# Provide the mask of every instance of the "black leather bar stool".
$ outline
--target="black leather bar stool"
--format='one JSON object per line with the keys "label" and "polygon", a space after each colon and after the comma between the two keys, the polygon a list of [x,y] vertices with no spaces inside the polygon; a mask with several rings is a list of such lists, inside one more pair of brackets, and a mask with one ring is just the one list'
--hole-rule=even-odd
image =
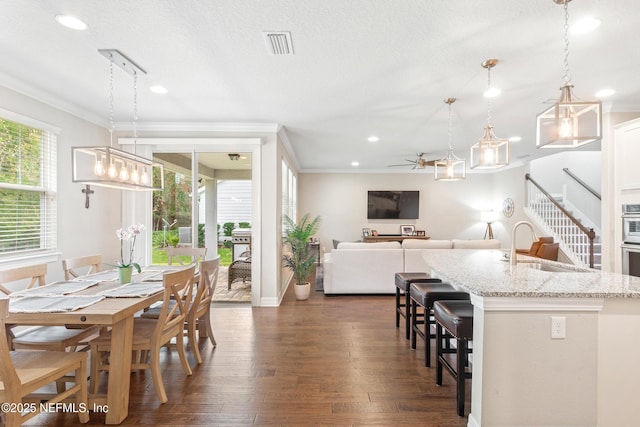
{"label": "black leather bar stool", "polygon": [[[400,315],[405,319],[406,333],[406,339],[410,339],[411,323],[411,307],[409,290],[411,283],[441,283],[441,280],[436,278],[431,278],[427,273],[408,272],[404,273],[395,273],[395,280],[396,291],[395,296],[395,316],[396,328],[399,328],[400,320]],[[400,301],[404,295],[404,303]]]}
{"label": "black leather bar stool", "polygon": [[[411,311],[412,314],[411,319],[412,328],[411,335],[411,348],[416,350],[416,337],[418,336],[425,341],[425,366],[430,368],[431,352],[431,338],[435,338],[435,333],[431,333],[431,325],[436,324],[431,315],[434,303],[439,300],[469,300],[470,298],[467,292],[457,290],[449,284],[445,283],[412,283],[410,287]],[[419,328],[422,324],[424,331]]]}
{"label": "black leather bar stool", "polygon": [[[456,381],[457,393],[457,412],[458,416],[464,416],[465,390],[465,380],[473,377],[469,368],[468,355],[473,352],[469,345],[473,337],[473,304],[469,301],[440,300],[435,302],[433,310],[436,326],[436,351],[437,363],[436,384],[441,386],[443,366],[451,374]],[[456,353],[455,367],[446,355]],[[456,349],[451,349],[448,341],[453,337],[456,341]]]}

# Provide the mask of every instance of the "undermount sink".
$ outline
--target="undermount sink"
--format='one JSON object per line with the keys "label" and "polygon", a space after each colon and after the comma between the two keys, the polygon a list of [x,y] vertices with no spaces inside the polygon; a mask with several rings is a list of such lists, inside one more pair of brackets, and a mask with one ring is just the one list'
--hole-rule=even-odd
{"label": "undermount sink", "polygon": [[575,268],[569,268],[561,266],[542,263],[534,262],[520,262],[516,265],[548,272],[561,272],[578,273],[587,272],[587,270],[583,270]]}

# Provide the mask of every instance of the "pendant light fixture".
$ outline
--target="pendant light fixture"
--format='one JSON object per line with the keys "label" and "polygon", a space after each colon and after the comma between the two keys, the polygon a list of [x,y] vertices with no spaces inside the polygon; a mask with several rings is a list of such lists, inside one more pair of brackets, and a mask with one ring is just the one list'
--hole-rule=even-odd
{"label": "pendant light fixture", "polygon": [[536,137],[536,147],[541,148],[574,148],[602,139],[602,106],[600,101],[583,101],[575,100],[572,92],[573,86],[570,79],[568,58],[569,54],[569,24],[568,3],[572,0],[552,0],[557,4],[563,5],[565,13],[564,38],[565,43],[564,56],[565,73],[564,78],[564,85],[560,89],[561,93],[559,99],[554,105],[537,116]]}
{"label": "pendant light fixture", "polygon": [[[493,132],[493,128],[490,122],[491,118],[491,102],[487,96],[487,121],[482,138],[475,144],[471,146],[470,155],[471,162],[470,169],[493,169],[502,167],[508,165],[509,161],[509,141],[505,139],[498,139]],[[481,63],[483,68],[487,69],[488,75],[488,80],[487,93],[491,88],[491,70],[499,61],[496,59],[489,59]]]}
{"label": "pendant light fixture", "polygon": [[[164,174],[163,165],[136,154],[137,134],[136,130],[137,114],[137,79],[139,74],[147,73],[116,49],[98,51],[110,61],[110,82],[109,89],[110,117],[110,146],[72,147],[72,182],[128,190],[162,190],[164,186]],[[114,117],[113,98],[113,67],[114,63],[133,76],[134,90],[133,123],[134,141],[132,153],[113,148]]]}
{"label": "pendant light fixture", "polygon": [[454,153],[451,145],[452,133],[452,105],[456,100],[456,98],[449,98],[444,101],[448,106],[449,111],[448,128],[448,149],[445,157],[439,160],[435,161],[435,180],[440,181],[456,181],[466,178],[466,172],[465,161],[457,157]]}

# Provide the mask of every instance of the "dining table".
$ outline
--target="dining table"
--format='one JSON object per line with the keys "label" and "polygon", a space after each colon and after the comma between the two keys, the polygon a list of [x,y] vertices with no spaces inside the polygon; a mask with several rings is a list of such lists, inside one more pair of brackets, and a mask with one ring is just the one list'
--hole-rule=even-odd
{"label": "dining table", "polygon": [[[140,273],[133,276],[130,284],[120,284],[117,279],[117,271],[113,270],[79,278],[72,281],[80,284],[80,290],[70,293],[61,292],[65,287],[65,283],[52,283],[52,293],[47,293],[47,286],[36,288],[18,295],[10,300],[9,312],[6,318],[7,325],[33,325],[44,326],[63,325],[69,327],[98,326],[111,328],[112,341],[119,343],[111,349],[107,394],[89,395],[88,404],[89,410],[99,410],[106,413],[105,424],[120,424],[128,417],[134,315],[163,298],[162,276],[167,267],[158,266],[145,269]],[[129,290],[147,283],[147,292],[133,292]],[[78,306],[69,305],[78,300]],[[50,299],[50,304],[42,303]],[[92,285],[84,286],[88,282]],[[72,287],[74,283],[67,283]],[[92,296],[96,298],[86,298]]]}

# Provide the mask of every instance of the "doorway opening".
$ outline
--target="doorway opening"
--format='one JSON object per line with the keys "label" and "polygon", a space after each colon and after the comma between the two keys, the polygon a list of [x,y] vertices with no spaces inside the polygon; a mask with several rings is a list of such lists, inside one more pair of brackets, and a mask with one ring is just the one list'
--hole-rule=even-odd
{"label": "doorway opening", "polygon": [[[221,267],[214,301],[235,302],[251,302],[251,240],[252,198],[251,153],[220,153],[192,152],[188,153],[155,153],[154,159],[163,163],[165,172],[165,190],[154,192],[152,206],[152,264],[167,264],[166,248],[174,246],[207,248],[206,259],[220,255]],[[244,276],[238,277],[240,258],[245,262]],[[242,239],[246,244],[242,247],[235,239]],[[236,233],[244,237],[234,237]],[[235,284],[241,278],[241,283]]]}

